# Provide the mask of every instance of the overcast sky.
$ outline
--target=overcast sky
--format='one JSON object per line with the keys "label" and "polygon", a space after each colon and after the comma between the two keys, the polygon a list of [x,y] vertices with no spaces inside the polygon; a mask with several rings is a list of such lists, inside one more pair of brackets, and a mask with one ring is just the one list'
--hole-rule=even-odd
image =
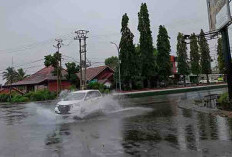
{"label": "overcast sky", "polygon": [[[55,48],[53,46],[55,38],[62,38],[65,45],[61,48],[61,52],[66,55],[78,60],[78,42],[73,40],[75,30],[82,29],[90,30],[87,41],[88,59],[94,62],[100,62],[93,65],[99,65],[106,58],[117,54],[116,48],[109,43],[112,41],[119,43],[120,37],[121,17],[126,12],[130,18],[129,25],[135,36],[134,44],[138,44],[139,34],[137,30],[138,20],[138,12],[142,2],[146,2],[149,10],[154,47],[156,46],[157,34],[159,25],[165,25],[171,38],[172,54],[175,54],[176,48],[176,37],[178,32],[189,34],[193,32],[199,33],[201,28],[208,32],[208,20],[206,4],[206,0],[96,0],[22,0],[1,0],[0,10],[0,73],[7,67],[11,65],[13,59],[13,65],[17,67],[21,66],[30,74],[43,67],[43,56],[55,52]],[[65,57],[64,62],[72,61],[72,58]],[[4,83],[3,82],[0,75],[0,83]]]}

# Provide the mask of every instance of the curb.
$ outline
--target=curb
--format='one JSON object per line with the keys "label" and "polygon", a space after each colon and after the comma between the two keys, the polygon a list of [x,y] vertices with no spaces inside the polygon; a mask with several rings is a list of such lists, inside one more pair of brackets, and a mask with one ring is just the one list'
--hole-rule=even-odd
{"label": "curb", "polygon": [[227,84],[222,84],[218,85],[213,85],[192,87],[179,88],[169,89],[156,90],[144,91],[135,92],[121,93],[117,93],[113,95],[116,96],[125,96],[131,98],[139,97],[152,96],[161,95],[172,94],[183,93],[197,91],[204,90],[217,89],[222,88],[226,88],[227,86]]}

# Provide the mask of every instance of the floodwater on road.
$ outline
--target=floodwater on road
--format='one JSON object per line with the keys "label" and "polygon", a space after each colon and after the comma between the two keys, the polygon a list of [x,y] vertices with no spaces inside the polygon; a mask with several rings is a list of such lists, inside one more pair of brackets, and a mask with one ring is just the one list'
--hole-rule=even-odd
{"label": "floodwater on road", "polygon": [[206,94],[221,93],[226,89],[218,89],[216,90],[167,95],[137,98],[125,99],[118,101],[122,108],[101,115],[87,118],[81,120],[73,119],[73,117],[56,115],[53,110],[56,104],[44,104],[34,103],[11,105],[0,105],[0,157],[67,157],[116,156],[138,156],[181,157],[195,157],[232,156],[232,120],[218,116],[214,116],[210,114],[179,108],[178,103],[189,100],[202,98]]}

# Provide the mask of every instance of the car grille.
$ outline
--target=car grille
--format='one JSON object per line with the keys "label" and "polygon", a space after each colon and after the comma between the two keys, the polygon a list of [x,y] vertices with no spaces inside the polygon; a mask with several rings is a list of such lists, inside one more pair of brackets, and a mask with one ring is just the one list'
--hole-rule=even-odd
{"label": "car grille", "polygon": [[60,105],[58,106],[58,110],[59,110],[61,114],[68,114],[70,110],[70,106],[68,105]]}

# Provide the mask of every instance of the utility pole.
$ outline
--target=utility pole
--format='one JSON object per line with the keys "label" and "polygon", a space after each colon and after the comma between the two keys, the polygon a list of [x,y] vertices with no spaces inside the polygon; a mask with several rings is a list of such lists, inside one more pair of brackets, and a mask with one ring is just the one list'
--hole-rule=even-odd
{"label": "utility pole", "polygon": [[[112,42],[109,42],[112,44],[116,46],[118,53],[118,57],[119,61],[118,65],[119,69],[118,67],[119,79],[119,89],[121,92],[121,71],[120,67],[121,61],[119,58],[119,56],[120,52],[119,47],[116,43]],[[116,84],[116,86],[117,86],[117,85]]]}
{"label": "utility pole", "polygon": [[227,79],[228,87],[228,92],[230,101],[232,101],[232,70],[231,57],[230,46],[228,32],[228,27],[224,27],[221,31],[223,44],[223,52],[225,60],[226,66]]}
{"label": "utility pole", "polygon": [[86,69],[87,67],[86,62],[87,58],[86,60],[86,55],[87,49],[86,51],[87,43],[86,45],[87,34],[90,31],[83,30],[79,30],[74,32],[78,35],[75,38],[74,36],[74,40],[79,40],[79,46],[80,62],[80,89],[82,90],[86,89]]}
{"label": "utility pole", "polygon": [[61,90],[61,80],[62,66],[61,62],[62,58],[60,52],[60,48],[62,47],[63,43],[62,44],[63,40],[61,39],[56,39],[54,40],[58,43],[56,45],[52,45],[56,48],[57,48],[57,53],[56,51],[58,59],[57,64],[57,97],[58,95]]}

